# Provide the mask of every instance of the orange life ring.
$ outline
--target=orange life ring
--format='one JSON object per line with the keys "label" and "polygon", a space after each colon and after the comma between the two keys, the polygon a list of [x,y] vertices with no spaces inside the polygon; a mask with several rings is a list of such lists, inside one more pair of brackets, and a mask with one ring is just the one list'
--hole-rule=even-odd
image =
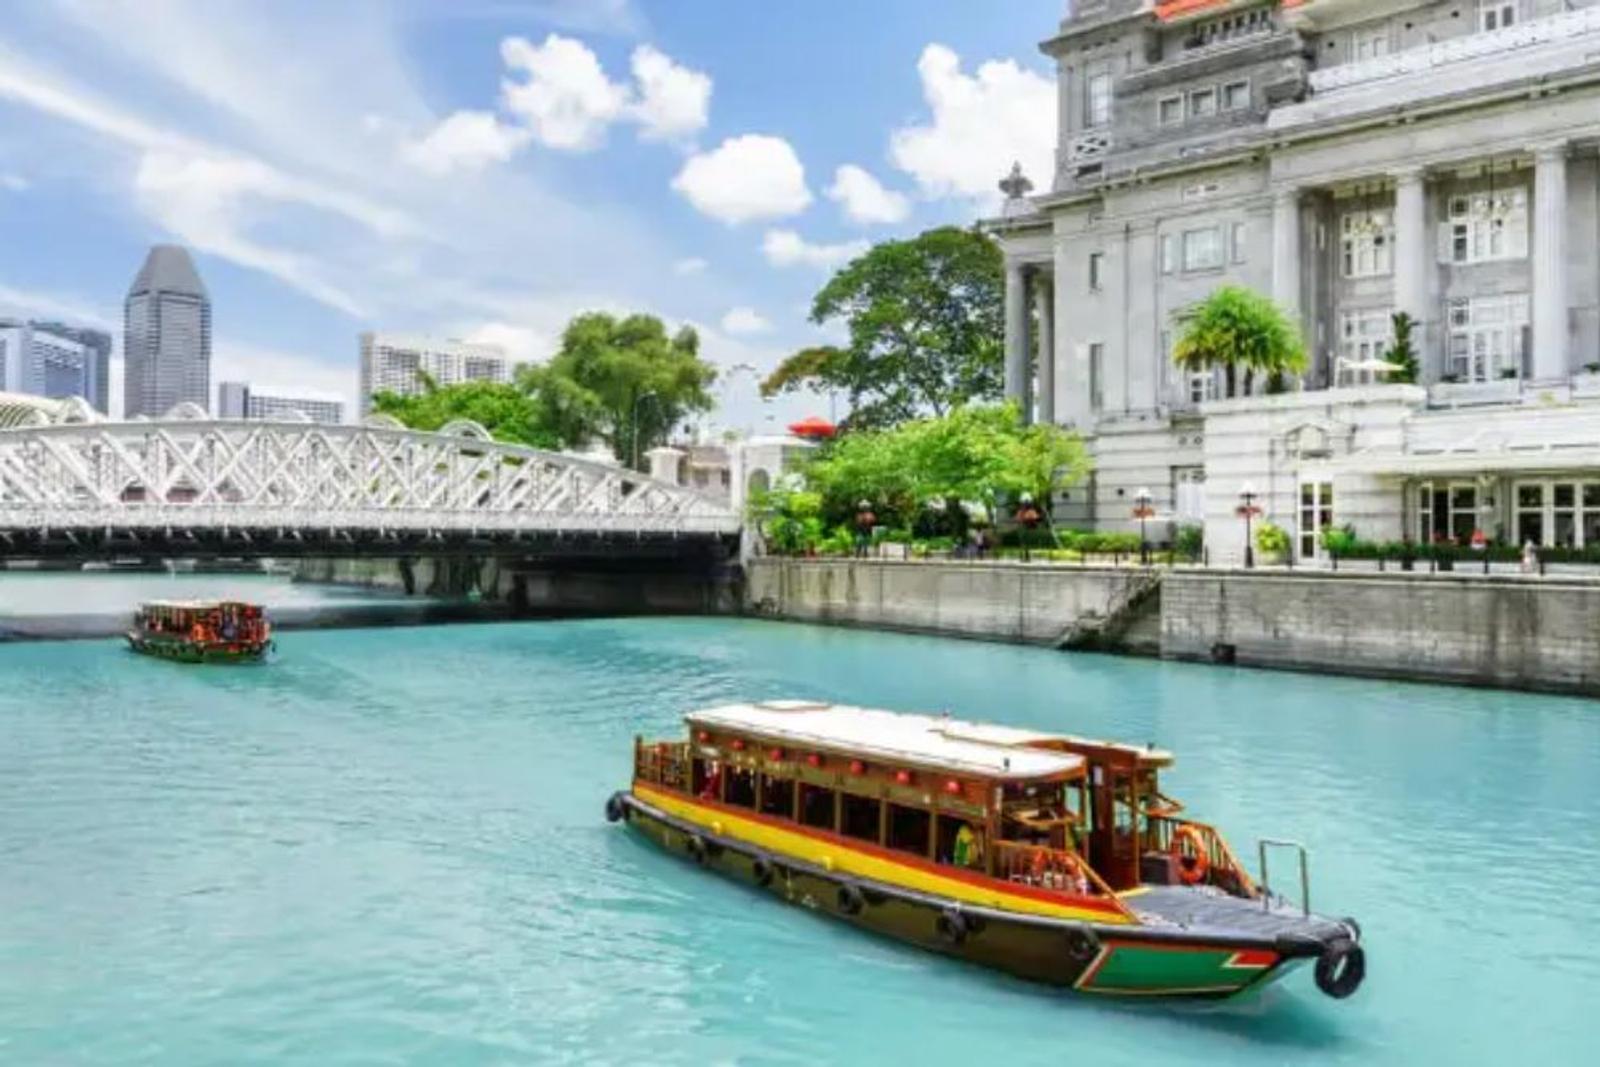
{"label": "orange life ring", "polygon": [[[1181,824],[1174,831],[1170,846],[1170,853],[1174,860],[1178,877],[1185,885],[1196,885],[1205,881],[1209,871],[1210,863],[1205,838],[1199,829],[1191,824]],[[1181,845],[1187,840],[1192,851],[1186,854]]]}

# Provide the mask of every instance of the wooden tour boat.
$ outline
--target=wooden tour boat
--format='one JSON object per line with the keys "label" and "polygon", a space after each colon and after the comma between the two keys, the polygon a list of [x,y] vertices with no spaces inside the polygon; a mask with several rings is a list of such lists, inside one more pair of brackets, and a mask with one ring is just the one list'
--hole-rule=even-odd
{"label": "wooden tour boat", "polygon": [[[1251,878],[1217,829],[1182,816],[1182,805],[1160,792],[1157,773],[1173,762],[1166,751],[932,716],[796,701],[770,701],[711,708],[686,715],[689,741],[636,741],[633,787],[608,799],[605,812],[681,856],[789,901],[888,936],[1032,979],[1095,994],[1220,998],[1259,988],[1304,962],[1314,963],[1316,985],[1336,999],[1353,994],[1365,975],[1359,925],[1310,913],[1306,850],[1290,841],[1260,843],[1260,884]],[[1298,850],[1301,901],[1292,903],[1267,888],[1268,849]]]}
{"label": "wooden tour boat", "polygon": [[189,663],[232,663],[261,661],[274,646],[271,625],[261,605],[228,601],[153,601],[141,605],[126,636],[130,646],[136,652]]}

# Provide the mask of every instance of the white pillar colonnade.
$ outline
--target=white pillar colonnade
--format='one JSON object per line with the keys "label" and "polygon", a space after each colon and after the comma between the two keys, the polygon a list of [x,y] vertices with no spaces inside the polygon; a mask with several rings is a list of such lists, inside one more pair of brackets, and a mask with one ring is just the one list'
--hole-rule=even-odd
{"label": "white pillar colonnade", "polygon": [[1534,224],[1532,237],[1533,343],[1532,378],[1537,381],[1554,381],[1566,378],[1570,371],[1568,356],[1567,264],[1566,260],[1567,146],[1564,141],[1535,146],[1535,185],[1533,199]]}
{"label": "white pillar colonnade", "polygon": [[1029,309],[1027,295],[1027,274],[1021,262],[1011,261],[1006,264],[1004,320],[1004,394],[1007,399],[1017,401],[1026,416],[1028,407],[1027,400],[1028,355],[1029,349]]}
{"label": "white pillar colonnade", "polygon": [[1053,278],[1041,272],[1034,279],[1034,297],[1037,328],[1035,420],[1047,424],[1055,422],[1054,296]]}
{"label": "white pillar colonnade", "polygon": [[[1393,268],[1394,312],[1406,312],[1424,330],[1433,316],[1429,313],[1429,273],[1433,263],[1432,244],[1428,238],[1425,175],[1421,167],[1410,167],[1395,172],[1394,237],[1395,242]],[[1415,343],[1424,344],[1424,337],[1418,336]]]}
{"label": "white pillar colonnade", "polygon": [[1301,276],[1300,192],[1298,188],[1290,187],[1278,190],[1274,199],[1273,228],[1272,297],[1297,325],[1301,323],[1300,312]]}

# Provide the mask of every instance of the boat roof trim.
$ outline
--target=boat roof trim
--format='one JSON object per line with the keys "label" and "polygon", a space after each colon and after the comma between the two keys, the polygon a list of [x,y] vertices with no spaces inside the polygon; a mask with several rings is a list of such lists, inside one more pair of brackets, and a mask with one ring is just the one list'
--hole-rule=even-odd
{"label": "boat roof trim", "polygon": [[949,716],[899,712],[801,700],[774,700],[754,703],[724,705],[691,712],[684,717],[691,726],[753,734],[798,745],[850,752],[869,760],[907,763],[925,768],[1004,779],[1047,779],[1075,777],[1083,772],[1087,760],[1073,753],[1028,747],[1032,742],[1052,740],[1056,735],[955,719]]}
{"label": "boat roof trim", "polygon": [[197,610],[206,610],[229,606],[262,607],[262,605],[247,601],[226,599],[204,600],[178,600],[158,599],[143,602],[139,605],[141,609],[158,607]]}

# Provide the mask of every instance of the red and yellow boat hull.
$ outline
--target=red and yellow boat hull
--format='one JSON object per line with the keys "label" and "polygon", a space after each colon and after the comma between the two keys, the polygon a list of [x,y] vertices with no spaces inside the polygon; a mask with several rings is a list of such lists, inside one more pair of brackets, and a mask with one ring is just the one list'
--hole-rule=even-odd
{"label": "red and yellow boat hull", "polygon": [[635,831],[675,854],[811,910],[826,913],[885,936],[1033,980],[1089,993],[1127,996],[1228,997],[1260,985],[1320,950],[1313,944],[1287,945],[1257,938],[1193,936],[1181,930],[1145,925],[1118,900],[1063,894],[934,863],[827,832],[637,782],[630,793],[618,794],[607,808],[608,817],[627,820]]}

